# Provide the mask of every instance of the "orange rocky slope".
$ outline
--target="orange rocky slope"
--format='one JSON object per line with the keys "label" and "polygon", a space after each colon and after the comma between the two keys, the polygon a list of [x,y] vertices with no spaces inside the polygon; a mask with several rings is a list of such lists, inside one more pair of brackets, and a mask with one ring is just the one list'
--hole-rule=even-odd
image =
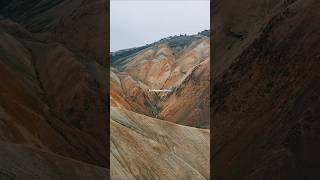
{"label": "orange rocky slope", "polygon": [[[209,179],[210,170],[209,159],[209,148],[210,130],[187,126],[205,127],[209,126],[209,46],[209,38],[197,35],[190,43],[179,49],[171,47],[169,41],[161,41],[126,57],[118,59],[114,63],[116,68],[112,68],[110,73],[111,133],[111,151],[110,155],[111,161],[111,179]],[[163,93],[149,92],[148,89],[172,89],[171,93]]]}
{"label": "orange rocky slope", "polygon": [[[195,35],[191,42],[178,51],[170,46],[170,39],[166,41],[161,41],[152,46],[140,51],[132,56],[122,61],[127,61],[121,64],[121,67],[111,72],[111,93],[122,92],[123,97],[122,102],[126,102],[124,106],[136,104],[129,109],[136,112],[164,120],[173,122],[184,125],[207,128],[209,125],[209,78],[210,74],[209,49],[209,38],[205,36]],[[148,89],[172,89],[171,93],[163,92],[149,92]]]}

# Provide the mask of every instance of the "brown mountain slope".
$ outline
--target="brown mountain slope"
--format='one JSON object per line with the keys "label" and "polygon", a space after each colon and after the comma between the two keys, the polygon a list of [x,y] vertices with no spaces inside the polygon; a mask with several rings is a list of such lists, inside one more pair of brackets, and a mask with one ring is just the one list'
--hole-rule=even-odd
{"label": "brown mountain slope", "polygon": [[[118,108],[121,103],[126,103],[121,106],[128,107],[130,106],[129,110],[154,117],[184,125],[209,128],[209,101],[209,74],[210,70],[209,65],[209,38],[204,36],[196,35],[198,36],[180,36],[180,38],[193,38],[190,44],[184,46],[178,50],[170,45],[170,39],[166,41],[162,41],[131,56],[123,60],[121,64],[120,71],[115,71],[110,75],[115,79],[111,84],[111,94],[117,94],[122,96],[121,101],[118,97]],[[149,92],[150,89],[172,89],[171,93],[165,92]],[[181,43],[181,40],[174,43]],[[114,100],[110,102],[116,104]],[[117,84],[117,88],[113,87]]]}
{"label": "brown mountain slope", "polygon": [[210,110],[209,104],[210,96],[209,91],[210,63],[208,58],[193,68],[192,71],[182,82],[176,89],[174,92],[170,93],[162,103],[161,106],[162,107],[160,115],[163,119],[180,124],[205,128],[209,128]]}
{"label": "brown mountain slope", "polygon": [[[0,44],[2,51],[1,62],[1,98],[1,106],[3,110],[3,119],[10,128],[3,126],[6,132],[13,131],[7,134],[3,134],[2,139],[18,143],[29,143],[35,146],[43,146],[58,153],[91,162],[103,165],[106,157],[106,151],[103,145],[103,139],[98,137],[104,136],[105,129],[100,126],[103,122],[102,111],[100,117],[95,117],[100,119],[101,123],[93,125],[88,121],[79,117],[84,109],[75,109],[70,113],[70,108],[79,106],[81,102],[78,98],[82,96],[88,96],[90,92],[85,85],[91,81],[85,72],[85,68],[72,53],[60,45],[42,43],[31,37],[23,31],[19,31],[20,26],[10,21],[5,20],[1,22],[1,39]],[[80,147],[78,152],[73,152],[78,146],[83,146],[83,153]],[[94,114],[99,115],[86,109],[86,115]],[[21,136],[22,139],[8,138],[13,136]],[[15,37],[15,33],[20,35]],[[83,76],[83,80],[78,78]],[[65,149],[60,147],[65,145]],[[100,90],[100,94],[104,93]]]}
{"label": "brown mountain slope", "polygon": [[[123,52],[128,54],[131,49],[113,53],[121,58],[114,60],[115,68],[111,68],[110,76],[111,134],[110,171],[112,179],[209,179],[210,168],[209,161],[209,130],[191,127],[187,126],[193,126],[205,128],[209,128],[209,76],[209,39],[203,36],[199,36],[195,38],[187,36],[180,36],[172,39],[166,39],[126,57],[120,57]],[[172,89],[171,93],[157,92],[150,92],[149,89]],[[179,48],[171,45],[184,44],[184,40],[193,39],[186,45]]]}
{"label": "brown mountain slope", "polygon": [[[319,132],[319,78],[320,26],[317,22],[320,17],[320,2],[316,0],[276,1],[252,1],[248,0],[244,2],[228,1],[216,1],[212,4],[215,18],[225,17],[213,30],[215,45],[213,49],[214,56],[213,69],[221,69],[213,75],[211,83],[213,99],[212,104],[212,128],[213,135],[211,139],[213,146],[211,157],[213,173],[213,179],[221,180],[258,179],[280,179],[285,180],[320,179]],[[263,6],[264,2],[269,2],[268,9]],[[267,10],[265,14],[261,14],[261,8]],[[240,36],[239,32],[245,32],[246,36]],[[234,29],[231,33],[223,30]]]}
{"label": "brown mountain slope", "polygon": [[7,5],[1,8],[2,14],[7,17],[24,26],[27,30],[31,32],[39,38],[46,41],[59,42],[78,55],[83,57],[85,60],[93,59],[101,64],[106,65],[106,50],[108,45],[107,40],[108,35],[107,20],[108,20],[107,13],[108,9],[106,1],[102,0],[15,0],[6,3]]}
{"label": "brown mountain slope", "polygon": [[[103,1],[57,1],[53,0],[25,1],[16,0],[8,3],[0,8],[0,12],[5,17],[0,20],[0,130],[0,141],[9,143],[20,144],[17,148],[25,146],[37,148],[50,153],[55,153],[70,158],[104,167],[108,166],[109,159],[108,136],[107,132],[109,125],[106,110],[106,99],[108,72],[102,63],[105,59],[105,49],[106,45],[100,46],[102,42],[106,42],[106,37],[103,33],[107,31],[105,25],[96,25],[97,21],[91,21],[97,18],[102,21],[107,12],[98,10],[107,4]],[[78,175],[73,173],[74,177],[67,179],[78,179]],[[0,145],[0,152],[7,150]],[[0,168],[6,166],[1,160]],[[63,169],[68,172],[68,165]],[[74,165],[70,163],[70,170]],[[77,46],[71,43],[77,42]],[[35,155],[39,151],[34,151]],[[83,47],[87,47],[84,51]]]}
{"label": "brown mountain slope", "polygon": [[1,163],[0,174],[0,179],[17,179],[30,180],[39,179],[43,180],[62,179],[69,179],[86,180],[90,179],[99,180],[105,180],[108,172],[107,169],[66,158],[55,154],[24,146],[4,143],[1,143],[0,159]]}
{"label": "brown mountain slope", "polygon": [[210,170],[209,161],[209,131],[207,130],[183,126],[156,119],[119,108],[111,107],[111,151],[110,155],[111,161],[111,175],[112,179],[200,179],[208,179]]}

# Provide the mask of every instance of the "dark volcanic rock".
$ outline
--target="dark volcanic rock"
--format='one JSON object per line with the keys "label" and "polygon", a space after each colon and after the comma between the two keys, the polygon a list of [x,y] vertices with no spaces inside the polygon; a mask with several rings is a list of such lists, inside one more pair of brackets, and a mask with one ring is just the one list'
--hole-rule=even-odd
{"label": "dark volcanic rock", "polygon": [[[247,36],[242,40],[223,35],[212,40],[216,43],[214,51],[216,57],[213,63],[213,69],[220,68],[218,72],[214,72],[211,84],[213,97],[212,106],[212,129],[213,135],[211,139],[213,146],[211,153],[211,159],[214,179],[224,180],[255,179],[283,179],[310,179],[314,180],[320,178],[320,146],[318,142],[320,137],[319,114],[320,107],[319,98],[320,88],[319,84],[320,52],[320,23],[315,23],[320,17],[320,2],[315,0],[301,1],[270,2],[266,13],[251,21],[244,17],[257,15],[261,12],[255,11],[264,3],[260,1],[246,1],[246,7],[240,5],[234,13],[245,12],[242,16],[232,18],[239,18],[238,22],[230,21],[230,17],[223,20],[213,31],[217,33],[222,29],[226,28],[239,33],[246,32]],[[236,5],[236,2],[224,1],[216,4],[215,18],[233,14],[225,9]],[[230,48],[218,47],[224,38]],[[243,24],[255,28],[245,28]]]}
{"label": "dark volcanic rock", "polygon": [[[109,74],[105,66],[105,50],[107,45],[105,33],[107,30],[106,23],[102,23],[106,18],[106,1],[56,1],[52,0],[24,1],[17,0],[2,4],[0,13],[4,15],[5,19],[0,20],[0,140],[4,142],[20,144],[17,148],[28,146],[47,152],[58,154],[70,159],[74,159],[99,166],[108,167],[109,162],[108,133],[109,126],[106,108],[106,94],[108,87],[107,81]],[[64,168],[74,168],[72,163]],[[6,165],[0,161],[0,169]],[[95,22],[91,19],[100,19]],[[74,179],[78,179],[75,175]]]}
{"label": "dark volcanic rock", "polygon": [[60,179],[75,180],[86,180],[90,179],[99,180],[105,180],[108,174],[108,170],[104,168],[92,165],[77,161],[54,154],[24,146],[5,143],[0,143],[0,159],[1,163],[0,168],[0,179],[11,180],[21,180],[19,179],[28,180],[38,179],[45,180],[56,180]]}
{"label": "dark volcanic rock", "polygon": [[106,50],[108,46],[107,40],[109,35],[107,25],[107,1],[95,0],[45,0],[16,0],[11,2],[1,9],[0,8],[0,13],[16,22],[23,25],[27,30],[35,34],[39,38],[46,41],[60,42],[87,61],[92,60],[96,61],[105,66],[107,66],[106,59]]}

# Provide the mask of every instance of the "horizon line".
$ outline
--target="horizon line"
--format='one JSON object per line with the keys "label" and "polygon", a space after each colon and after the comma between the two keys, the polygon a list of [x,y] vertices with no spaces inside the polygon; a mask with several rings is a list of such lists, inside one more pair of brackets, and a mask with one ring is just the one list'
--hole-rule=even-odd
{"label": "horizon line", "polygon": [[110,44],[110,51],[109,49],[110,53],[111,53],[123,50],[127,50],[129,49],[142,47],[144,46],[153,44],[162,40],[163,39],[167,38],[172,37],[183,35],[189,36],[198,35],[200,32],[208,30],[210,31],[210,27],[207,29],[206,29],[196,32],[198,33],[189,34],[185,34],[187,33],[181,34],[169,35],[165,37],[161,38],[150,43],[146,43],[142,45],[137,45],[132,47],[124,48],[112,51],[111,50],[111,41]]}

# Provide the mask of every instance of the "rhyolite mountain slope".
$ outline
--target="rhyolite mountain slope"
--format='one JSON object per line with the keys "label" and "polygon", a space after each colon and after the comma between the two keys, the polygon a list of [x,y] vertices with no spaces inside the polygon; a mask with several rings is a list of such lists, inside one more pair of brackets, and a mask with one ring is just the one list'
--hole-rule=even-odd
{"label": "rhyolite mountain slope", "polygon": [[[108,133],[109,126],[106,105],[109,73],[105,64],[107,43],[107,5],[105,1],[91,1],[79,0],[75,1],[45,0],[24,1],[20,0],[13,1],[3,1],[0,10],[1,17],[0,22],[0,125],[0,154],[9,154],[6,161],[0,161],[0,174],[6,173],[21,179],[25,177],[23,172],[19,172],[19,161],[30,164],[30,169],[40,166],[49,168],[38,175],[43,179],[58,179],[57,175],[52,178],[51,173],[67,174],[59,177],[63,179],[81,179],[78,171],[85,168],[88,175],[82,179],[103,179],[107,178],[107,170],[109,162]],[[49,161],[38,161],[37,156],[47,158]],[[61,164],[61,168],[57,169],[52,163]],[[25,154],[16,158],[14,153]],[[13,153],[7,153],[12,148]]]}
{"label": "rhyolite mountain slope", "polygon": [[[210,173],[209,155],[210,147],[209,141],[210,136],[209,125],[209,110],[210,44],[209,37],[200,34],[189,36],[183,35],[165,38],[157,42],[141,47],[123,50],[111,53],[110,90],[111,119],[110,174],[112,179],[209,179]],[[150,92],[149,89],[171,89],[173,92]]]}
{"label": "rhyolite mountain slope", "polygon": [[320,132],[319,119],[320,105],[319,101],[320,87],[319,79],[320,59],[320,26],[318,22],[320,18],[320,0],[287,0],[283,1],[247,0],[242,1],[226,0],[217,0],[212,3],[211,9],[213,26],[211,31],[213,36],[211,90],[212,100],[211,143],[213,147],[211,153],[212,179],[219,180],[268,180],[272,179],[291,180],[315,180],[320,178]]}
{"label": "rhyolite mountain slope", "polygon": [[209,141],[210,135],[209,130],[190,127],[179,125],[169,122],[156,119],[117,107],[111,107],[111,142],[110,146],[111,150],[110,156],[111,164],[110,171],[111,179],[197,179],[201,180],[209,179],[210,173],[210,165],[209,154],[210,150]]}
{"label": "rhyolite mountain slope", "polygon": [[[111,57],[112,61],[110,93],[118,96],[111,98],[111,102],[114,106],[125,107],[132,111],[160,119],[184,125],[206,128],[209,128],[209,88],[210,66],[210,41],[208,37],[200,34],[189,36],[183,35],[165,38],[151,45],[147,45],[143,47],[124,50],[112,53]],[[150,89],[171,89],[171,92],[149,92]],[[141,50],[136,52],[137,49]]]}

